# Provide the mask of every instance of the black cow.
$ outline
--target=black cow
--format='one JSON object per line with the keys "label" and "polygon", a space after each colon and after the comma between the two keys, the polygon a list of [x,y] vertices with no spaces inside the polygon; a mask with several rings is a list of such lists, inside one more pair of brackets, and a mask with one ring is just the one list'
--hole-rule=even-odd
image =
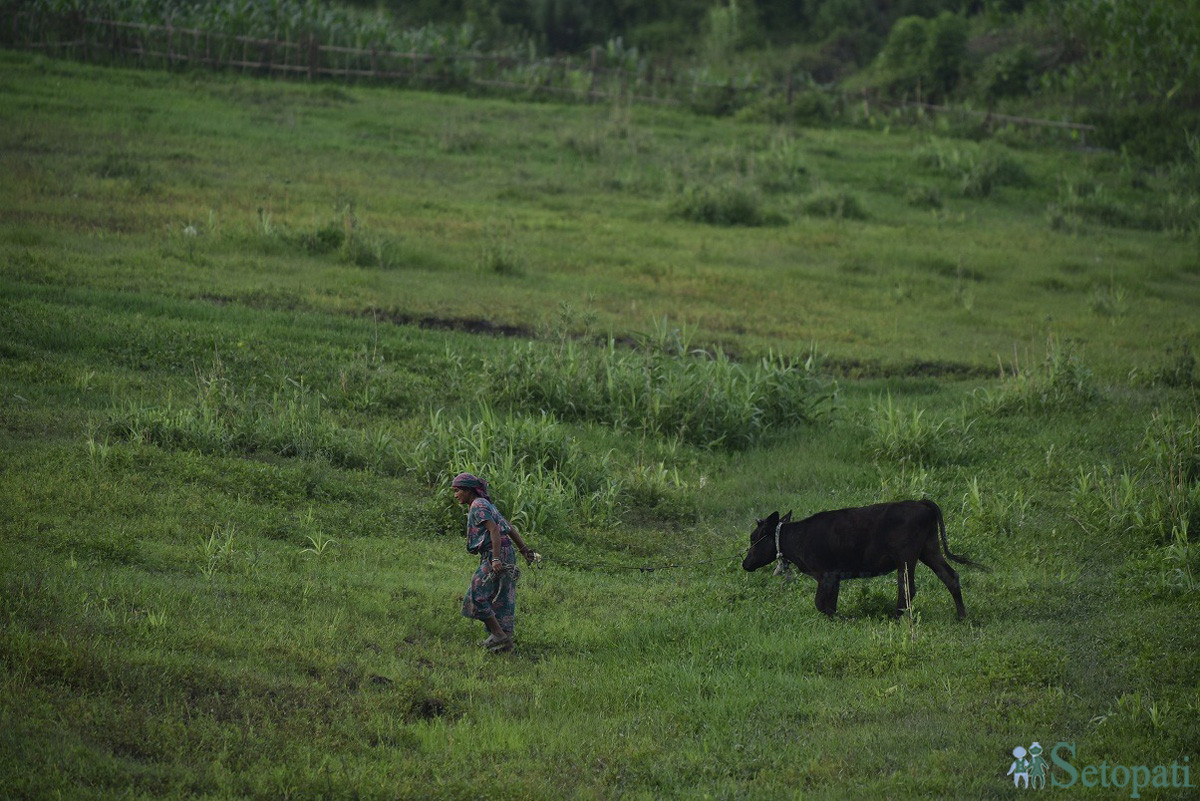
{"label": "black cow", "polygon": [[816,608],[831,617],[835,614],[840,583],[843,579],[866,578],[897,572],[898,596],[895,614],[902,614],[916,593],[914,571],[917,561],[923,562],[935,572],[953,596],[960,620],[966,617],[958,575],[945,558],[981,569],[985,566],[949,552],[941,509],[932,500],[886,502],[864,507],[821,512],[803,520],[788,523],[791,512],[781,520],[778,511],[759,521],[751,537],[751,545],[742,565],[746,571],[752,571],[774,562],[780,556],[817,580]]}

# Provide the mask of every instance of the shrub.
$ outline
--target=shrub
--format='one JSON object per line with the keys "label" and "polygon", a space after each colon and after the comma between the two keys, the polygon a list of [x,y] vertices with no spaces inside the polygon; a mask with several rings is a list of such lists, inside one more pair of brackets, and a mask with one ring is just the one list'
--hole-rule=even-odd
{"label": "shrub", "polygon": [[997,149],[980,148],[975,145],[966,145],[931,139],[928,144],[917,151],[916,157],[919,164],[958,181],[961,193],[965,197],[980,198],[990,196],[995,189],[1002,186],[1024,186],[1030,184],[1030,177],[1022,164],[1011,156]]}
{"label": "shrub", "polygon": [[1167,362],[1158,367],[1152,374],[1153,383],[1170,387],[1181,387],[1186,388],[1195,387],[1200,379],[1200,375],[1197,371],[1197,360],[1188,340],[1180,340],[1177,344],[1168,347],[1166,351]]}
{"label": "shrub", "polygon": [[808,181],[808,170],[804,163],[804,158],[800,147],[794,138],[781,136],[773,139],[767,148],[755,154],[754,167],[758,183],[767,192],[781,192],[794,191],[802,187]]}
{"label": "shrub", "polygon": [[893,25],[877,61],[893,91],[909,93],[919,89],[925,95],[931,97],[944,96],[953,91],[965,71],[967,60],[967,23],[963,17],[944,11],[937,18],[929,20],[916,16],[903,17]]}
{"label": "shrub", "polygon": [[943,204],[940,193],[935,187],[913,186],[907,190],[905,197],[907,204],[915,208],[935,210],[942,208]]}
{"label": "shrub", "polygon": [[1072,502],[1078,519],[1086,528],[1117,534],[1141,533],[1157,544],[1170,545],[1193,540],[1200,534],[1200,420],[1180,421],[1170,410],[1155,410],[1141,443],[1136,466],[1118,472],[1107,466],[1090,470],[1080,469],[1073,492]]}
{"label": "shrub", "polygon": [[761,199],[756,192],[738,183],[728,182],[715,184],[690,184],[683,187],[670,202],[671,215],[690,221],[723,226],[759,226],[765,224],[767,218],[762,209]]}
{"label": "shrub", "polygon": [[1036,56],[1031,46],[1022,44],[1015,48],[1001,52],[992,57],[984,67],[979,82],[980,92],[989,106],[1004,98],[1028,95],[1037,80],[1039,67]]}
{"label": "shrub", "polygon": [[810,196],[802,203],[802,211],[809,216],[842,219],[865,220],[868,216],[866,210],[855,195],[842,191],[823,191]]}
{"label": "shrub", "polygon": [[500,412],[485,404],[469,417],[451,418],[438,411],[430,414],[422,434],[405,458],[409,470],[435,490],[434,497],[448,499],[451,477],[464,470],[485,475],[492,483],[495,497],[502,499],[507,517],[520,528],[532,533],[574,530],[580,525],[609,526],[619,521],[627,511],[643,511],[659,517],[677,518],[686,514],[691,506],[692,487],[682,479],[677,468],[660,461],[647,464],[617,464],[611,452],[598,452],[586,446],[552,414],[527,415]]}

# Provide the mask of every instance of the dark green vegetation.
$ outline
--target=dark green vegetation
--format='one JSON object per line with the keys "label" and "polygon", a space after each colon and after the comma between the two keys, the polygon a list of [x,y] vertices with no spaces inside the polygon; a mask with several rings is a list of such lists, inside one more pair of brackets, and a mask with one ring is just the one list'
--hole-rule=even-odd
{"label": "dark green vegetation", "polygon": [[[1155,171],[1128,157],[961,141],[936,125],[910,130],[810,130],[612,106],[526,105],[420,94],[110,70],[0,53],[0,641],[0,795],[19,796],[529,796],[979,797],[1008,795],[1013,747],[1075,741],[1079,765],[1196,763],[1200,718],[1197,604],[1200,444],[1195,355],[1200,297],[1194,162]],[[945,508],[951,548],[993,566],[990,574],[962,570],[969,621],[959,625],[947,594],[922,567],[914,615],[890,621],[896,582],[883,578],[845,585],[836,622],[814,611],[811,581],[788,584],[737,567],[755,516],[928,495]],[[456,614],[472,566],[445,483],[461,468],[483,471],[547,564],[522,578],[516,653],[497,659],[476,647],[484,632]],[[753,220],[692,213],[750,206]]]}
{"label": "dark green vegetation", "polygon": [[1049,136],[1085,134],[1089,142],[1163,165],[1196,157],[1200,144],[1200,0],[1143,0],[1137,3],[1088,0],[680,0],[587,2],[580,0],[384,0],[335,4],[288,0],[193,3],[176,0],[16,0],[5,4],[12,22],[0,27],[0,44],[102,63],[183,69],[200,67],[307,78],[333,73],[339,80],[380,81],[408,87],[554,98],[623,95],[689,107],[702,113],[814,124],[900,121],[950,103],[964,132],[986,137],[998,126],[1029,125]]}

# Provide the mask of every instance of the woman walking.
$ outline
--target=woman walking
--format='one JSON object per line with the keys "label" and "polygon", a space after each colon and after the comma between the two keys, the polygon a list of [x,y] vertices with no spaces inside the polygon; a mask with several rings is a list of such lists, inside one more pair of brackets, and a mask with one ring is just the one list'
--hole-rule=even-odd
{"label": "woman walking", "polygon": [[482,621],[490,634],[482,644],[493,652],[511,651],[514,631],[516,585],[519,575],[513,547],[513,543],[530,564],[534,561],[534,553],[524,542],[516,530],[500,513],[489,497],[486,481],[465,471],[452,480],[455,501],[468,506],[467,527],[467,551],[480,555],[480,565],[473,576],[462,606],[462,616]]}

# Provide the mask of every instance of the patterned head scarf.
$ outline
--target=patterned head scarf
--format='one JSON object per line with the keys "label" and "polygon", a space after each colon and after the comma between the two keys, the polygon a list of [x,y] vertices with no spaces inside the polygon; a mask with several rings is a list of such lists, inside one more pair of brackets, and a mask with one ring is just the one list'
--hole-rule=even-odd
{"label": "patterned head scarf", "polygon": [[490,501],[486,481],[470,473],[464,472],[456,476],[452,481],[452,488],[458,488],[469,489],[475,492],[478,496]]}

